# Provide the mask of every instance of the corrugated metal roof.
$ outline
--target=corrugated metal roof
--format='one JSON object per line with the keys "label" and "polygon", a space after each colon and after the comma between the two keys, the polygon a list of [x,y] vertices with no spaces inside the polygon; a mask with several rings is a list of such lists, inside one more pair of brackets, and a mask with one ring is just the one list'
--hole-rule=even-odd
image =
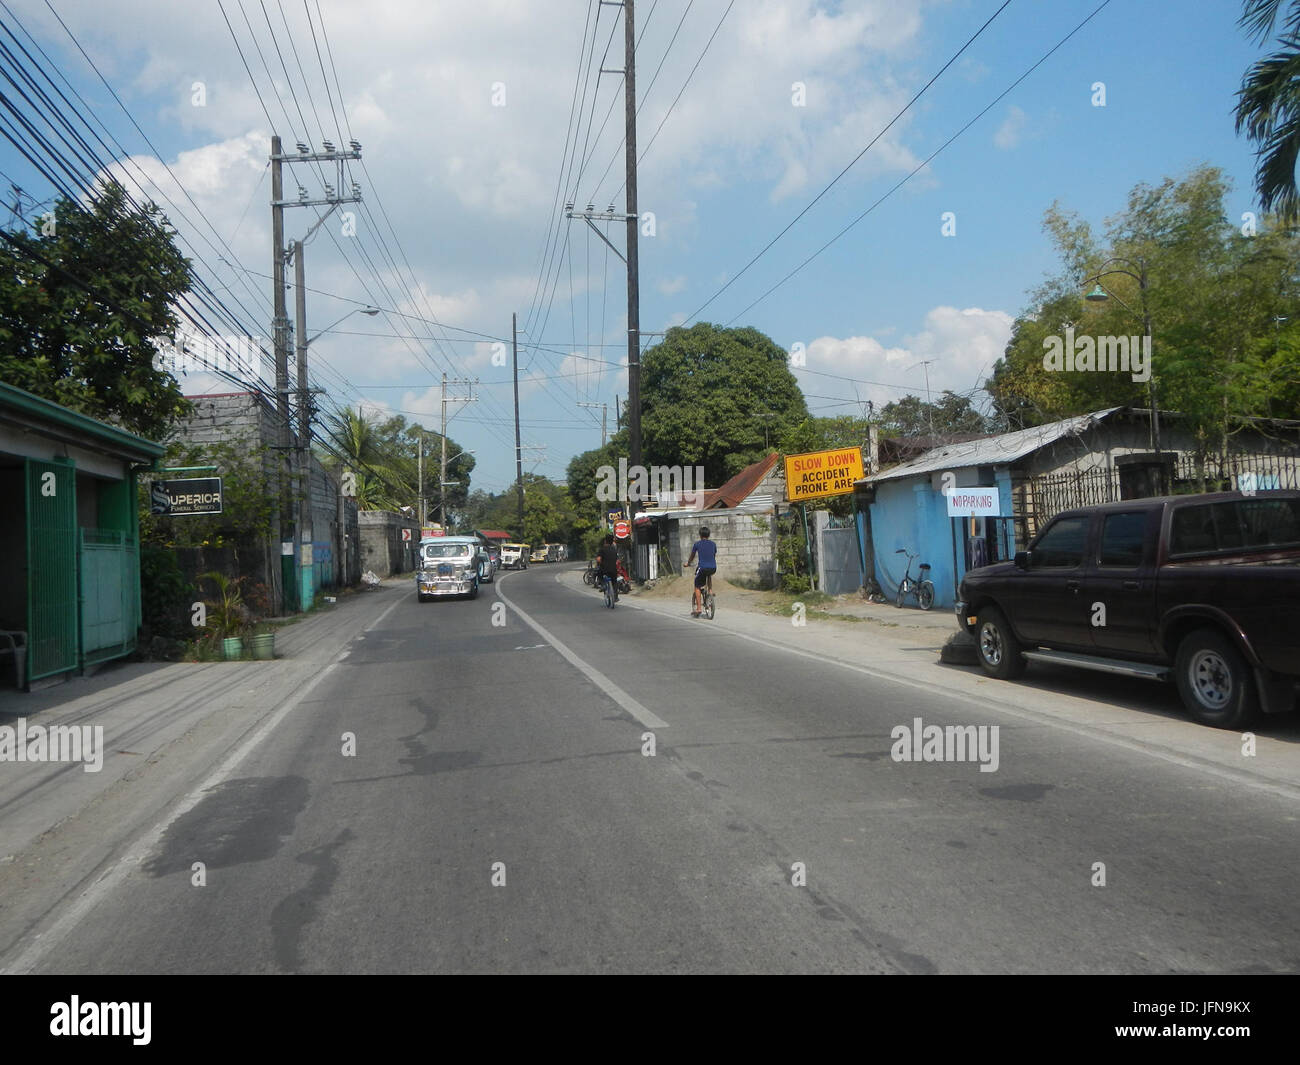
{"label": "corrugated metal roof", "polygon": [[934,448],[911,461],[865,479],[859,484],[869,484],[932,473],[938,471],[990,465],[1004,465],[1015,462],[1060,439],[1078,434],[1103,420],[1121,408],[1115,407],[1014,432]]}
{"label": "corrugated metal roof", "polygon": [[706,497],[705,509],[733,508],[746,499],[769,473],[779,459],[779,454],[773,452],[763,459],[744,468],[721,486],[712,497]]}

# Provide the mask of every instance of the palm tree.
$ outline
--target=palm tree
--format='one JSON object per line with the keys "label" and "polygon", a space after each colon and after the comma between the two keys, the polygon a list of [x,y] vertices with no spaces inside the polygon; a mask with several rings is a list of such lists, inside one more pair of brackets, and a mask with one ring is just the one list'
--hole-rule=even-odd
{"label": "palm tree", "polygon": [[335,449],[343,456],[343,461],[334,465],[351,467],[357,472],[356,485],[357,504],[362,509],[383,509],[396,510],[409,503],[413,492],[392,464],[392,457],[381,446],[373,421],[359,409],[355,412],[347,407],[332,412],[326,419],[326,431]]}
{"label": "palm tree", "polygon": [[1279,50],[1255,63],[1245,75],[1235,111],[1236,132],[1243,132],[1256,146],[1257,161],[1255,187],[1264,211],[1276,211],[1285,221],[1294,222],[1300,215],[1300,196],[1296,183],[1296,166],[1300,151],[1300,0],[1287,0],[1287,12],[1282,16],[1283,0],[1245,0],[1239,24],[1261,45],[1268,39],[1281,18],[1281,30],[1276,39]]}

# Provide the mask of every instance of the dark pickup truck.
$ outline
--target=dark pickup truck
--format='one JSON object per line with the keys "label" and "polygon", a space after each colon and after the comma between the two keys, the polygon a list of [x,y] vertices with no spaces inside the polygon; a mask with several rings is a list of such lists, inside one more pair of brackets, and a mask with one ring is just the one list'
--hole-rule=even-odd
{"label": "dark pickup truck", "polygon": [[1260,711],[1280,714],[1295,709],[1300,672],[1300,491],[1264,491],[1250,496],[1237,492],[1141,499],[1069,510],[1055,516],[1013,561],[969,571],[961,583],[956,609],[959,622],[975,637],[980,664],[989,675],[1005,679],[1021,675],[1029,659],[1161,680],[1173,677],[1191,717],[1208,726],[1240,729]]}

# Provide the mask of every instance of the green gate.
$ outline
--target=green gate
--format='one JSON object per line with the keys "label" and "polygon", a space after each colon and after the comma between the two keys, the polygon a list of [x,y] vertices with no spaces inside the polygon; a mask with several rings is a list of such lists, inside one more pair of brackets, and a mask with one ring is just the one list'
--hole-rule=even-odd
{"label": "green gate", "polygon": [[84,664],[90,664],[125,655],[134,650],[140,621],[138,609],[138,561],[134,540],[126,533],[114,530],[82,529],[80,535],[81,611],[81,645]]}
{"label": "green gate", "polygon": [[72,670],[78,667],[77,534],[75,467],[70,461],[52,462],[26,459],[27,552],[28,680],[33,680]]}

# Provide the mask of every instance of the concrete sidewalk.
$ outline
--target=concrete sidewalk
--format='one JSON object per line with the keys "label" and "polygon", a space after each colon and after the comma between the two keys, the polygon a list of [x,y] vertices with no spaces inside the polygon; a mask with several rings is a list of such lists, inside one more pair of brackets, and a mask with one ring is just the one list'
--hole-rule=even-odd
{"label": "concrete sidewalk", "polygon": [[409,591],[409,580],[392,580],[375,591],[340,598],[337,603],[278,630],[274,662],[158,663],[119,662],[110,664],[91,676],[77,677],[30,694],[9,690],[0,693],[0,728],[28,730],[58,726],[102,727],[102,766],[89,772],[87,762],[0,761],[0,866],[9,861],[51,829],[125,784],[164,767],[193,772],[192,757],[169,758],[176,751],[229,750],[271,710],[314,679],[364,627]]}

